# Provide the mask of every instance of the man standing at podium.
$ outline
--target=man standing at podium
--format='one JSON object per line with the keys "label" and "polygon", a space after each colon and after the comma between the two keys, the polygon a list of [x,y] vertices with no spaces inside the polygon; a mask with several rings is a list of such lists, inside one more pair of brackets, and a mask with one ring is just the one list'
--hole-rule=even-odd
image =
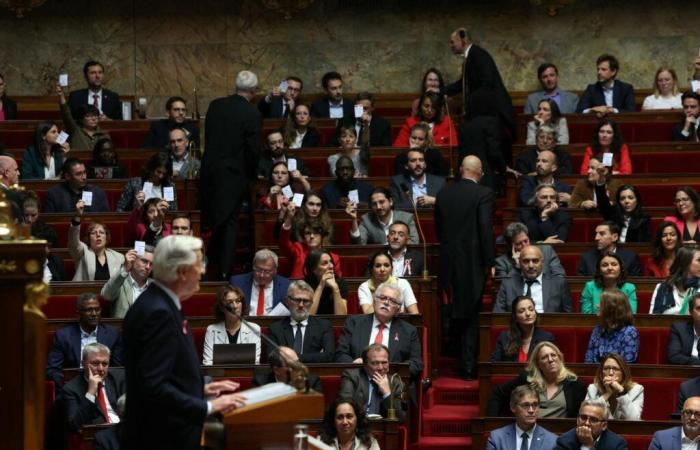
{"label": "man standing at podium", "polygon": [[199,280],[205,269],[202,252],[202,241],[196,237],[172,235],[160,241],[154,253],[153,266],[154,281],[129,310],[123,324],[125,362],[128,399],[124,419],[123,448],[131,450],[175,449],[190,450],[199,449],[201,432],[205,418],[211,414],[228,412],[243,405],[245,398],[239,394],[230,394],[239,387],[233,381],[219,381],[205,385],[201,374],[198,355],[193,342],[191,331],[180,304],[199,290]]}

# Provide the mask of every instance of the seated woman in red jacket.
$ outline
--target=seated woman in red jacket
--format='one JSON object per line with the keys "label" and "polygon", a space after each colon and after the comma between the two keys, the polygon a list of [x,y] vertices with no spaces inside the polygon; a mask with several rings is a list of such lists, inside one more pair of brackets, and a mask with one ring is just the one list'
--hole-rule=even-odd
{"label": "seated woman in red jacket", "polygon": [[596,156],[602,162],[604,153],[613,153],[613,160],[612,171],[613,175],[628,175],[632,174],[632,164],[629,149],[627,145],[623,143],[623,137],[616,122],[611,119],[605,118],[598,125],[594,132],[592,144],[586,148],[580,171],[581,176],[587,174],[590,157]]}
{"label": "seated woman in red jacket", "polygon": [[133,241],[145,241],[147,245],[155,246],[160,239],[171,234],[170,224],[165,222],[165,216],[169,208],[169,203],[165,200],[157,198],[151,198],[145,202],[141,208],[134,208],[129,217],[126,230],[126,245],[133,246]]}
{"label": "seated woman in red jacket", "polygon": [[683,244],[697,244],[700,240],[700,231],[699,227],[700,221],[700,197],[696,191],[691,186],[684,186],[677,189],[674,200],[676,211],[675,216],[666,216],[663,221],[669,221],[675,224],[679,231]]}
{"label": "seated woman in red jacket", "polygon": [[[296,242],[291,241],[292,224],[296,210],[294,203],[290,202],[286,205],[284,216],[284,221],[281,228],[279,242],[282,252],[290,258],[292,267],[290,278],[295,279],[300,279],[304,277],[304,264],[308,253],[312,250],[322,247],[323,238],[328,234],[329,230],[324,229],[319,222],[306,222],[297,228],[299,235]],[[338,277],[342,277],[342,272],[340,263],[340,259],[337,254],[328,252],[332,259],[334,275]]]}
{"label": "seated woman in red jacket", "polygon": [[268,176],[268,191],[260,195],[258,207],[264,209],[281,209],[292,199],[288,199],[283,192],[284,188],[288,186],[291,188],[293,193],[305,193],[311,191],[311,186],[307,179],[299,170],[289,171],[286,162],[280,161],[273,165]]}
{"label": "seated woman in red jacket", "polygon": [[393,144],[394,147],[408,147],[411,128],[416,124],[422,122],[427,122],[432,127],[432,141],[435,146],[457,145],[457,135],[456,130],[450,118],[444,115],[444,101],[442,96],[435,92],[425,91],[420,99],[420,108],[417,115],[407,118]]}

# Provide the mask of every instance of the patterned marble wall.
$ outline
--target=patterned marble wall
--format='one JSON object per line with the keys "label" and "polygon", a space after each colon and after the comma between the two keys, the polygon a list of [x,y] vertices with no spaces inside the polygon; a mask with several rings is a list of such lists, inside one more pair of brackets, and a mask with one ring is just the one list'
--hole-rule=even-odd
{"label": "patterned marble wall", "polygon": [[605,50],[617,54],[623,66],[619,77],[641,87],[650,87],[656,66],[666,64],[676,68],[682,85],[686,85],[692,62],[700,44],[695,17],[700,16],[699,2],[651,1],[578,0],[550,18],[543,7],[534,7],[526,0],[472,2],[393,0],[316,0],[314,7],[286,21],[279,13],[266,10],[259,0],[228,1],[224,0],[176,1],[51,0],[21,20],[4,10],[0,14],[0,71],[6,75],[10,93],[21,95],[50,93],[54,76],[61,72],[68,72],[73,86],[82,85],[82,64],[90,57],[106,63],[109,87],[121,93],[148,97],[150,114],[160,114],[165,97],[177,93],[189,98],[194,86],[198,88],[202,110],[210,99],[231,92],[236,71],[246,68],[257,73],[265,90],[290,73],[302,75],[307,93],[320,91],[320,75],[333,68],[344,75],[348,91],[368,90],[378,92],[416,92],[422,71],[433,65],[442,69],[448,79],[458,76],[460,60],[449,53],[447,41],[450,30],[463,25],[470,27],[476,41],[490,51],[495,58],[509,90],[529,90],[538,87],[533,72],[542,61],[553,61],[560,66],[563,86],[580,90],[595,77],[594,59]]}

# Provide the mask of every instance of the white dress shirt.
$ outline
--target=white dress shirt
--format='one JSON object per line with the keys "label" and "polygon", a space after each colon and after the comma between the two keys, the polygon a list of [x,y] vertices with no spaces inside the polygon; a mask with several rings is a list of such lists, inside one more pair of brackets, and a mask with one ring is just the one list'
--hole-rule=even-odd
{"label": "white dress shirt", "polygon": [[[535,280],[531,286],[531,296],[535,304],[535,308],[538,313],[544,313],[544,307],[542,291],[542,274],[540,274]],[[528,286],[523,278],[523,288],[522,295],[526,295],[527,290]]]}
{"label": "white dress shirt", "polygon": [[529,431],[525,431],[519,428],[519,427],[516,423],[515,428],[515,439],[516,445],[515,449],[520,450],[522,445],[522,435],[524,432],[527,433],[528,439],[528,448],[532,448],[533,438],[534,432],[536,425],[532,427]]}
{"label": "white dress shirt", "polygon": [[81,357],[80,360],[80,367],[82,367],[82,356],[84,348],[89,344],[97,342],[97,332],[99,325],[90,333],[84,331],[81,326],[80,328],[81,347],[80,352]]}
{"label": "white dress shirt", "polygon": [[[374,342],[379,330],[378,326],[381,322],[374,315],[373,318],[372,330],[370,335],[369,344],[375,343]],[[382,345],[389,347],[389,332],[391,325],[391,321],[386,323],[384,327],[382,337]]]}
{"label": "white dress shirt", "polygon": [[[251,288],[251,297],[250,302],[249,315],[253,316],[257,316],[257,308],[259,292],[259,285],[254,281]],[[264,307],[265,315],[272,310],[273,300],[273,287],[274,283],[272,280],[264,289],[264,300],[265,304]]]}
{"label": "white dress shirt", "polygon": [[[120,419],[118,415],[112,406],[107,395],[106,385],[102,383],[99,389],[103,391],[104,396],[110,423],[119,423]],[[86,392],[85,396],[90,402],[95,403],[97,402],[97,396],[93,395],[88,392]]]}

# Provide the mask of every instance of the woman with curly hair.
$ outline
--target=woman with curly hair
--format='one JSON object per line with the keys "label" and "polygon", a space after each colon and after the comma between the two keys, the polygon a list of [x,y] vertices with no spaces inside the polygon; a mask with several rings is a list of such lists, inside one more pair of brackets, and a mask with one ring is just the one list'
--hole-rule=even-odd
{"label": "woman with curly hair", "polygon": [[622,135],[618,125],[613,119],[606,118],[601,120],[594,131],[591,145],[587,147],[581,164],[580,175],[586,175],[588,170],[588,161],[595,156],[602,162],[604,153],[612,153],[613,157],[612,166],[612,171],[613,175],[632,175],[632,163],[628,146],[624,143]]}
{"label": "woman with curly hair", "polygon": [[369,424],[364,410],[353,399],[344,399],[340,398],[333,401],[327,409],[324,415],[320,437],[322,441],[336,449],[341,450],[380,450],[380,446],[370,431]]}
{"label": "woman with curly hair", "polygon": [[652,253],[650,257],[646,259],[643,270],[644,276],[658,278],[664,278],[668,277],[670,269],[676,257],[677,250],[682,247],[679,230],[673,222],[665,221],[659,225],[652,247]]}

